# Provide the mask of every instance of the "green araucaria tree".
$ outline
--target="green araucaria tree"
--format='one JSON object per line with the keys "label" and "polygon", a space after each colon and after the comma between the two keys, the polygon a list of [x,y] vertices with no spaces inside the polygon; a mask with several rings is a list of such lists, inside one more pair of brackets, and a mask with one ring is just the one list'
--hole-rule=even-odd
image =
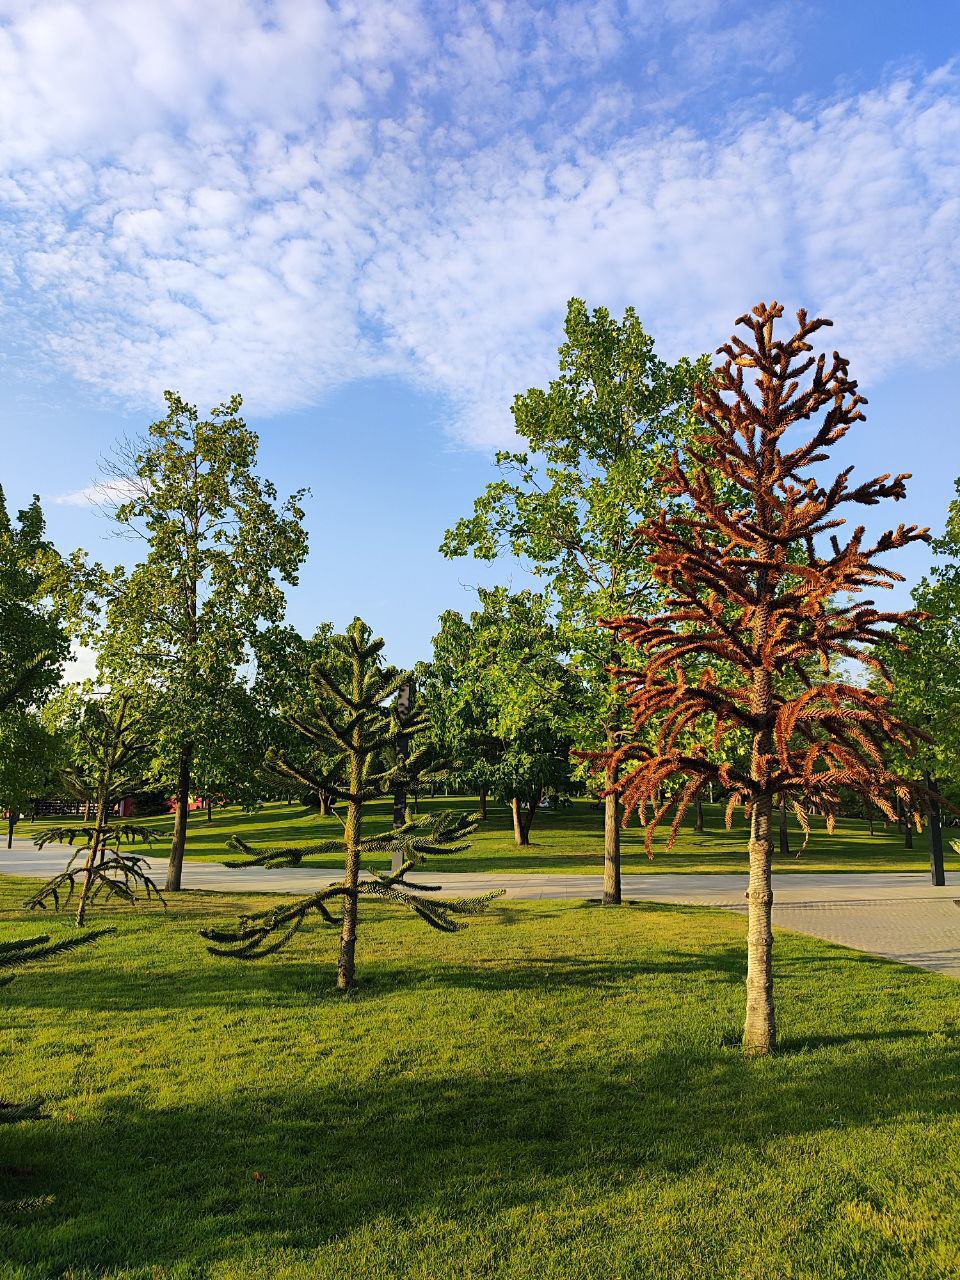
{"label": "green araucaria tree", "polygon": [[[365,811],[372,801],[413,785],[430,767],[429,747],[413,749],[407,755],[394,749],[401,734],[411,738],[423,729],[422,719],[397,717],[396,694],[412,675],[381,663],[382,642],[357,618],[344,635],[331,637],[330,646],[338,652],[349,678],[341,681],[323,662],[312,665],[311,693],[287,719],[307,744],[329,761],[325,774],[314,773],[278,748],[268,753],[267,766],[307,791],[332,794],[343,825],[343,838],[298,847],[254,848],[237,839],[234,846],[250,857],[237,866],[287,866],[299,864],[305,856],[336,851],[344,854],[344,878],[298,901],[242,919],[237,930],[204,930],[213,954],[248,959],[267,955],[283,947],[313,913],[341,929],[337,984],[344,992],[354,984],[359,901],[369,896],[406,907],[440,931],[452,932],[464,927],[460,917],[481,913],[495,895],[463,900],[438,899],[435,887],[408,882],[407,875],[426,857],[464,851],[463,840],[475,830],[475,819],[462,814],[425,815],[379,834],[363,834]],[[371,854],[392,857],[400,851],[399,867],[385,875],[363,867],[363,859]],[[330,910],[339,903],[339,918]]]}
{"label": "green araucaria tree", "polygon": [[[476,501],[473,515],[460,521],[445,537],[442,548],[445,555],[493,559],[505,552],[520,558],[550,583],[558,601],[560,637],[583,681],[585,695],[568,725],[575,748],[614,750],[629,722],[622,696],[609,670],[626,656],[616,636],[597,627],[599,619],[650,609],[657,591],[646,560],[634,544],[634,527],[660,512],[665,496],[654,478],[695,424],[691,412],[694,383],[707,377],[708,363],[682,359],[672,366],[655,355],[654,343],[631,308],[618,320],[602,307],[592,312],[576,297],[569,302],[558,377],[544,390],[534,388],[515,398],[512,411],[523,451],[498,453],[496,461],[502,474]],[[612,771],[605,803],[604,902],[621,902],[619,805]]]}
{"label": "green araucaria tree", "polygon": [[121,845],[149,844],[156,835],[143,826],[112,819],[113,809],[122,798],[142,789],[152,752],[145,734],[143,718],[135,712],[130,694],[74,700],[64,716],[63,730],[71,746],[71,760],[63,771],[63,782],[72,794],[93,806],[94,821],[89,825],[47,827],[34,839],[39,849],[51,843],[80,844],[64,870],[45,883],[28,901],[28,907],[44,909],[51,903],[56,910],[70,901],[79,886],[76,925],[82,927],[90,903],[102,896],[117,897],[132,905],[138,891],[163,899],[142,857],[121,849]]}

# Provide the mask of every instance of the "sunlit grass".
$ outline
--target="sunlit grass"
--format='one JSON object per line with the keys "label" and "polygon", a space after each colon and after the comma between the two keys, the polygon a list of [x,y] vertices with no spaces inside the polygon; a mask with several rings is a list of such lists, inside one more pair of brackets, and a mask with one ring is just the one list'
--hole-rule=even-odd
{"label": "sunlit grass", "polygon": [[[794,935],[779,935],[775,963],[783,1055],[772,1061],[745,1061],[735,1045],[742,1017],[744,921],[739,915],[647,904],[613,910],[561,903],[501,905],[454,937],[437,935],[411,918],[373,907],[360,933],[358,991],[347,999],[333,991],[335,934],[320,929],[270,960],[247,965],[207,956],[196,931],[215,914],[230,917],[255,900],[184,893],[164,912],[106,911],[119,931],[91,948],[22,974],[0,993],[0,1066],[5,1097],[47,1096],[49,1120],[0,1128],[0,1274],[7,1280],[201,1280],[294,1280],[355,1276],[370,1280],[594,1280],[602,1276],[677,1280],[781,1277],[931,1280],[960,1272],[960,1006],[955,982]],[[38,929],[17,911],[26,883],[0,879],[0,938]],[[43,924],[57,934],[71,926],[56,918]]]}
{"label": "sunlit grass", "polygon": [[[578,800],[558,811],[542,810],[537,814],[530,848],[520,849],[514,842],[509,812],[502,806],[490,805],[488,820],[480,826],[467,854],[442,860],[448,870],[487,872],[597,872],[602,869],[603,817],[588,800]],[[871,836],[866,821],[843,819],[832,836],[826,833],[823,819],[815,819],[807,848],[802,850],[802,834],[792,818],[790,824],[791,853],[787,858],[775,857],[776,871],[921,871],[929,867],[926,835],[914,836],[914,850],[905,850],[903,836],[878,820]],[[215,810],[209,823],[204,812],[190,814],[187,854],[191,857],[219,860],[237,855],[226,847],[231,835],[238,834],[247,841],[266,844],[304,843],[337,835],[341,826],[335,818],[324,818],[300,806],[271,801],[252,815],[234,807]],[[645,857],[643,832],[634,824],[623,833],[623,868],[629,872],[737,872],[745,869],[747,830],[739,814],[732,831],[725,830],[723,807],[706,805],[704,833],[694,833],[690,817],[673,852],[664,852],[665,834],[658,834],[653,861]],[[422,801],[421,808],[448,806],[469,811],[477,806],[474,799],[460,797]],[[385,828],[391,821],[391,803],[385,801],[369,806],[373,817],[369,829]],[[308,860],[307,865],[335,867],[339,861],[335,854]],[[168,818],[146,820],[158,830],[168,829],[172,821]],[[21,821],[17,835],[30,835],[40,828]],[[947,865],[960,866],[947,841]]]}

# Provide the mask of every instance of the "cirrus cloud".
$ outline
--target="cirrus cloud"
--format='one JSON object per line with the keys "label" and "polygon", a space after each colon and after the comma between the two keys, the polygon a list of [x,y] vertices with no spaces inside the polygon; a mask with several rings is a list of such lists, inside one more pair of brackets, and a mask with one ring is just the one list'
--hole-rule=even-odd
{"label": "cirrus cloud", "polygon": [[[616,309],[631,302],[670,353],[711,348],[743,307],[770,295],[824,310],[838,321],[837,338],[872,376],[906,362],[954,360],[960,343],[960,87],[952,67],[814,105],[736,116],[736,123],[667,120],[662,109],[671,56],[711,78],[788,56],[785,7],[755,6],[749,29],[711,0],[507,5],[256,3],[36,3],[8,4],[0,35],[0,267],[8,318],[28,333],[35,353],[111,396],[152,407],[168,385],[207,405],[240,388],[251,411],[264,416],[313,404],[344,381],[381,374],[404,376],[447,397],[453,435],[481,448],[509,440],[511,395],[550,376],[565,300],[574,293]],[[658,53],[640,67],[641,49]]]}

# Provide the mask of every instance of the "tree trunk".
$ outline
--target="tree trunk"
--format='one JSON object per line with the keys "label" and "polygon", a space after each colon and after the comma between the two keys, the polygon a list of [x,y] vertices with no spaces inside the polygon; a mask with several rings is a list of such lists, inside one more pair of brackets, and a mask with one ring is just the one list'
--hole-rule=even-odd
{"label": "tree trunk", "polygon": [[91,804],[89,800],[87,800],[84,806],[83,819],[84,823],[89,823],[90,817]]}
{"label": "tree trunk", "polygon": [[785,797],[781,794],[779,802],[779,851],[781,857],[786,858],[790,856],[790,851],[789,836],[787,818],[787,810]]}
{"label": "tree trunk", "polygon": [[165,889],[173,892],[181,890],[182,868],[186,840],[189,806],[193,744],[187,742],[181,749],[178,767],[175,819]]}
{"label": "tree trunk", "polygon": [[[346,849],[344,884],[347,891],[343,900],[343,911],[337,981],[339,991],[348,991],[354,984],[358,905],[357,887],[359,878],[360,860],[359,844],[362,832],[362,806],[352,799],[348,803],[344,829],[344,837]],[[355,796],[362,787],[361,770],[357,756],[351,761],[350,778],[350,790]]]}
{"label": "tree trunk", "polygon": [[483,786],[479,788],[478,813],[481,820],[487,820],[487,788]]}
{"label": "tree trunk", "polygon": [[[608,766],[606,772],[606,786],[608,793],[604,798],[604,876],[603,905],[620,905],[622,901],[621,850],[621,821],[622,811],[619,796],[608,791],[617,782],[617,770],[612,766]],[[616,736],[613,730],[608,728],[606,736],[606,748],[609,753],[616,748]]]}
{"label": "tree trunk", "polygon": [[905,814],[904,821],[904,847],[909,850],[913,850],[913,824],[909,814]]}
{"label": "tree trunk", "polygon": [[772,846],[771,834],[772,798],[768,795],[757,800],[753,810],[749,851],[748,927],[747,950],[747,1003],[743,1042],[744,1053],[751,1055],[763,1055],[775,1052],[776,1036],[772,966],[772,908],[773,898],[771,878]]}
{"label": "tree trunk", "polygon": [[12,849],[12,843],[15,827],[20,815],[17,811],[11,809],[8,816],[8,829],[7,850]]}
{"label": "tree trunk", "polygon": [[931,875],[932,885],[940,887],[945,886],[945,874],[938,792],[936,780],[931,778],[929,773],[925,773],[924,781],[929,793],[927,803]]}
{"label": "tree trunk", "polygon": [[319,803],[321,816],[332,816],[333,812],[333,805],[331,797],[328,792],[319,792]]}
{"label": "tree trunk", "polygon": [[106,795],[101,793],[97,800],[94,835],[84,869],[84,879],[78,903],[76,918],[76,927],[83,927],[85,920],[85,915],[93,878],[93,870],[102,858],[105,835],[104,828],[107,821],[107,802]]}
{"label": "tree trunk", "polygon": [[526,813],[524,813],[520,798],[515,796],[511,801],[511,807],[516,845],[525,846],[530,845],[529,834],[539,801],[538,797],[527,802]]}
{"label": "tree trunk", "polygon": [[694,831],[701,834],[704,830],[704,820],[702,800],[698,794],[695,804],[695,814]]}
{"label": "tree trunk", "polygon": [[213,803],[212,799],[208,797],[206,800],[206,817],[208,822],[212,821],[212,815]]}

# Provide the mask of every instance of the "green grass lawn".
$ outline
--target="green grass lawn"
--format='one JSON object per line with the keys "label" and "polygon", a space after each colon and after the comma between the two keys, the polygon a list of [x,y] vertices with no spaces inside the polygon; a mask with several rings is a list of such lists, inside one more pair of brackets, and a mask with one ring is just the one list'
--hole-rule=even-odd
{"label": "green grass lawn", "polygon": [[[409,917],[371,908],[359,940],[360,987],[347,999],[333,991],[334,933],[301,934],[296,948],[256,964],[214,959],[203,951],[197,928],[252,901],[192,893],[179,896],[169,911],[114,912],[118,933],[93,947],[27,970],[0,992],[0,1073],[5,1097],[47,1096],[49,1119],[0,1128],[0,1275],[3,1279],[310,1280],[338,1277],[482,1280],[768,1280],[772,1277],[929,1280],[960,1274],[960,989],[955,982],[792,934],[778,936],[776,964],[783,1053],[771,1061],[744,1061],[736,1046],[743,1005],[744,919],[738,915],[648,904],[613,911],[576,904],[500,905],[455,937],[437,935]],[[38,920],[18,912],[27,882],[0,879],[0,938],[36,932]],[[43,925],[58,934],[71,926],[56,917]]]}
{"label": "green grass lawn", "polygon": [[[542,810],[537,814],[529,849],[516,846],[507,809],[492,805],[467,854],[443,859],[444,868],[457,871],[590,873],[602,870],[603,831],[602,815],[585,799],[557,811]],[[863,821],[846,820],[828,837],[822,819],[815,819],[809,845],[801,851],[802,834],[791,819],[792,855],[774,862],[777,871],[922,871],[930,866],[926,836],[914,836],[915,850],[904,850],[902,835],[878,822],[873,837]],[[190,814],[187,854],[191,857],[215,860],[237,856],[226,848],[233,833],[255,844],[301,843],[337,835],[341,826],[335,818],[320,818],[314,811],[276,801],[250,815],[235,807],[215,811],[209,823],[204,812]],[[630,872],[734,872],[746,870],[747,831],[740,814],[732,831],[725,830],[723,807],[707,805],[703,834],[693,832],[691,817],[671,854],[664,851],[665,834],[658,835],[654,860],[645,857],[643,832],[635,824],[623,833],[623,868]],[[386,828],[392,819],[389,801],[370,806],[375,818],[369,829]],[[470,810],[476,803],[464,797],[423,802],[421,807],[448,806]],[[309,859],[307,865],[337,867],[337,855]],[[20,822],[17,835],[32,835],[41,826]],[[147,820],[160,831],[170,829],[171,818]],[[946,843],[947,866],[959,867],[960,861]]]}

